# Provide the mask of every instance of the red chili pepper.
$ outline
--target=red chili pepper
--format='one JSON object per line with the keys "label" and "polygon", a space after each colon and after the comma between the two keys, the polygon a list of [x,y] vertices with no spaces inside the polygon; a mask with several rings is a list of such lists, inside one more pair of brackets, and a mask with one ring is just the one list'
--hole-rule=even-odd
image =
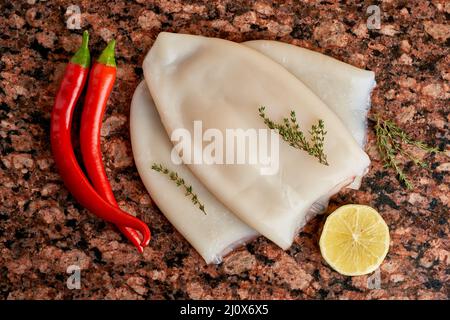
{"label": "red chili pepper", "polygon": [[77,201],[84,207],[97,216],[109,222],[139,230],[143,237],[140,246],[146,246],[150,239],[150,231],[145,223],[113,206],[101,198],[90,184],[80,167],[76,159],[71,142],[71,127],[73,112],[79,97],[82,91],[87,78],[90,61],[90,56],[88,48],[88,34],[85,30],[83,34],[83,41],[80,48],[73,57],[66,68],[64,76],[56,96],[51,118],[51,128],[50,133],[52,150],[56,166],[67,188]]}
{"label": "red chili pepper", "polygon": [[[103,51],[97,61],[91,69],[88,83],[88,87],[82,112],[80,132],[80,146],[84,164],[89,178],[99,195],[113,206],[118,207],[103,165],[101,149],[100,136],[102,121],[106,107],[107,102],[113,87],[116,76],[116,65],[114,55],[115,40],[112,40]],[[133,229],[118,225],[118,229],[135,245],[140,252],[143,252],[143,248],[140,244],[140,235]]]}

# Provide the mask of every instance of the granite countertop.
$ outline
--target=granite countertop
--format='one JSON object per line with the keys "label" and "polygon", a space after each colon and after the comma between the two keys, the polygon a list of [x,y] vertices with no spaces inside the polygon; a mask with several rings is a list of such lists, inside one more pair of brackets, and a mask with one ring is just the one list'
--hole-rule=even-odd
{"label": "granite countertop", "polygon": [[[104,161],[115,194],[122,208],[148,223],[153,233],[153,240],[141,255],[110,225],[99,220],[85,210],[69,195],[56,171],[49,146],[49,120],[54,97],[66,63],[80,43],[82,30],[66,29],[67,9],[74,1],[28,1],[0,2],[0,38],[0,299],[182,299],[187,298],[200,299],[449,299],[450,269],[449,210],[449,133],[450,27],[448,23],[450,5],[448,1],[381,1],[381,30],[367,30],[366,4],[345,4],[353,1],[225,1],[166,0],[148,1],[80,1],[81,27],[90,31],[92,53],[95,58],[113,36],[117,41],[118,76],[108,107],[102,131]],[[144,188],[133,162],[130,145],[128,117],[132,93],[142,77],[141,62],[161,30],[219,37],[239,42],[254,39],[275,39],[315,50],[356,66],[375,71],[378,85],[372,95],[372,112],[393,120],[415,137],[448,151],[444,154],[425,156],[430,165],[428,169],[407,165],[406,171],[416,187],[409,191],[400,186],[392,170],[383,168],[375,146],[372,127],[366,150],[373,162],[360,190],[344,190],[332,199],[328,212],[345,203],[367,204],[377,208],[389,226],[391,237],[390,251],[380,269],[381,280],[378,287],[370,286],[376,282],[372,276],[349,277],[341,276],[326,265],[319,252],[318,239],[325,216],[316,217],[298,234],[292,247],[285,252],[261,237],[228,256],[220,266],[207,265],[158,210]],[[74,264],[81,268],[81,290],[66,288],[67,267]],[[417,157],[424,158],[424,153],[413,150]]]}

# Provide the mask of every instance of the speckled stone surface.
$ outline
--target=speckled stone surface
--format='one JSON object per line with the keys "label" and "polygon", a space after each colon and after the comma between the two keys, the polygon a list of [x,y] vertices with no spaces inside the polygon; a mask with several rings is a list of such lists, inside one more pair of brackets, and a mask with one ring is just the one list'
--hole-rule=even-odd
{"label": "speckled stone surface", "polygon": [[[7,299],[219,299],[448,299],[450,282],[449,197],[449,82],[450,78],[449,25],[450,5],[448,1],[368,1],[358,4],[351,1],[240,1],[188,1],[170,0],[148,1],[77,1],[81,10],[81,28],[90,30],[92,51],[94,58],[112,37],[117,39],[118,77],[109,103],[102,134],[104,159],[114,192],[122,208],[148,222],[154,235],[151,243],[142,256],[111,226],[94,217],[78,205],[64,187],[52,160],[49,142],[49,119],[54,96],[67,61],[81,41],[81,30],[73,31],[66,28],[66,9],[73,1],[28,1],[0,1],[0,211],[0,299]],[[392,240],[389,254],[380,269],[381,282],[379,288],[373,288],[374,278],[341,276],[329,268],[320,256],[318,239],[325,216],[315,218],[298,235],[293,246],[285,252],[261,237],[227,257],[220,266],[208,266],[154,206],[138,176],[131,154],[128,121],[131,96],[142,76],[141,61],[161,30],[219,37],[237,41],[256,39],[275,39],[319,51],[359,67],[375,71],[378,85],[373,94],[373,111],[393,120],[415,137],[447,150],[446,154],[426,156],[430,169],[406,165],[406,172],[416,185],[413,191],[407,191],[399,185],[391,170],[384,169],[375,148],[373,130],[369,132],[367,151],[373,162],[359,191],[344,190],[333,198],[328,213],[344,203],[370,204],[379,211],[389,226]],[[382,18],[380,30],[366,30],[366,7],[379,2]],[[70,290],[66,287],[67,267],[76,263],[81,269],[81,290]],[[426,157],[423,153],[413,150],[417,157]]]}

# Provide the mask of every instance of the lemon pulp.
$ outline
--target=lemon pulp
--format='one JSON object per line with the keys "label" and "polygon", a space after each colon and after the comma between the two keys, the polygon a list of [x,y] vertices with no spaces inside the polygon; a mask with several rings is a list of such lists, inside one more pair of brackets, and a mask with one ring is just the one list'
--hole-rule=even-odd
{"label": "lemon pulp", "polygon": [[390,238],[388,226],[378,212],[369,206],[352,204],[343,206],[334,211],[326,220],[319,242],[321,253],[326,262],[335,270],[343,275],[354,276],[367,274],[372,272],[380,266],[388,251]]}

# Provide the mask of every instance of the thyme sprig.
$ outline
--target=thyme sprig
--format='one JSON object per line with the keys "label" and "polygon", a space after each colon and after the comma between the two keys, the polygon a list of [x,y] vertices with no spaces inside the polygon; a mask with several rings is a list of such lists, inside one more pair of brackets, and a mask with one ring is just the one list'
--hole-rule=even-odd
{"label": "thyme sprig", "polygon": [[375,116],[376,125],[375,126],[376,142],[378,150],[384,162],[384,166],[394,168],[400,182],[408,189],[412,189],[413,185],[407,177],[400,166],[399,162],[397,161],[396,156],[400,154],[411,160],[416,165],[423,167],[427,167],[427,163],[415,157],[405,150],[402,145],[406,144],[411,145],[419,148],[429,153],[436,153],[441,151],[438,148],[429,146],[421,141],[415,140],[393,122],[389,120],[382,120],[379,116]]}
{"label": "thyme sprig", "polygon": [[305,135],[301,130],[297,121],[295,111],[291,111],[290,118],[284,118],[281,124],[276,123],[268,118],[265,113],[265,107],[261,106],[259,109],[259,116],[263,119],[265,124],[271,129],[277,130],[281,137],[293,147],[306,151],[308,154],[317,158],[319,162],[325,165],[329,165],[327,161],[327,157],[324,151],[324,138],[327,132],[325,130],[324,121],[320,119],[316,125],[312,125],[311,130],[308,131],[311,137],[309,142],[306,138]]}
{"label": "thyme sprig", "polygon": [[153,163],[155,164],[152,165],[152,169],[156,171],[164,174],[168,176],[170,180],[175,182],[178,187],[183,187],[185,190],[185,196],[190,197],[193,204],[196,205],[206,216],[206,213],[204,205],[198,198],[197,194],[194,193],[191,185],[187,185],[183,178],[182,178],[174,171],[172,171],[165,167],[160,164]]}

